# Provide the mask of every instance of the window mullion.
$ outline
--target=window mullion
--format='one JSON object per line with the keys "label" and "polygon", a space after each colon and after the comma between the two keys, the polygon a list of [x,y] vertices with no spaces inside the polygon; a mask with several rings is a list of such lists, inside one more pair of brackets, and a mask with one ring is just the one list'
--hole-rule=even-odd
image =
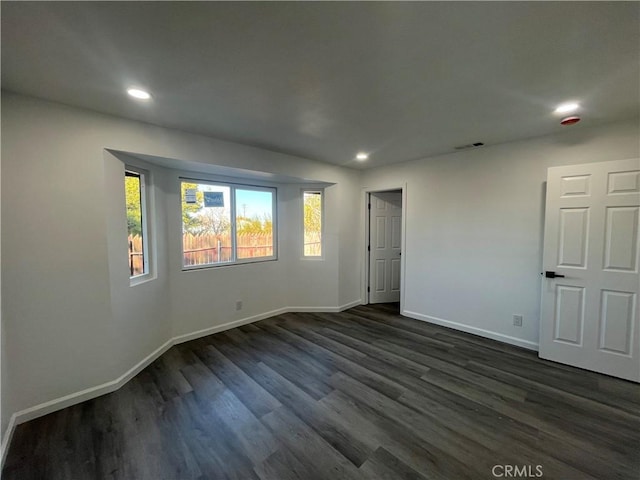
{"label": "window mullion", "polygon": [[142,246],[143,254],[143,264],[144,274],[149,273],[149,254],[148,241],[147,210],[147,194],[145,186],[147,180],[145,174],[140,171],[140,195],[141,217]]}
{"label": "window mullion", "polygon": [[232,261],[236,263],[238,258],[237,251],[237,228],[236,205],[236,187],[231,185],[230,192],[230,199],[231,221],[231,232],[232,254]]}

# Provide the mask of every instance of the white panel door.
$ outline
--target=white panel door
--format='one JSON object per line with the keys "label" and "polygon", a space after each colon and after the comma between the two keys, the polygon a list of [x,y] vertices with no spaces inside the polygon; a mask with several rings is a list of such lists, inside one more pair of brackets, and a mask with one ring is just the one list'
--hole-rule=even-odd
{"label": "white panel door", "polygon": [[543,262],[543,276],[539,356],[543,358],[634,381],[640,381],[640,316],[638,302],[640,286],[639,264],[640,248],[640,160],[633,159],[572,166],[556,167],[548,169]]}
{"label": "white panel door", "polygon": [[369,246],[370,250],[369,275],[369,303],[400,302],[400,276],[402,195],[400,191],[372,193],[370,197],[370,231]]}

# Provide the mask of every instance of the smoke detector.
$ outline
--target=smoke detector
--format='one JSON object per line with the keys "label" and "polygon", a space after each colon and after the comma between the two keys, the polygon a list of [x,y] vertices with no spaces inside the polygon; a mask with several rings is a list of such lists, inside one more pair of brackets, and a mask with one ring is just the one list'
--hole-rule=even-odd
{"label": "smoke detector", "polygon": [[562,125],[572,125],[579,122],[580,121],[580,117],[578,116],[570,116],[562,119],[560,123]]}

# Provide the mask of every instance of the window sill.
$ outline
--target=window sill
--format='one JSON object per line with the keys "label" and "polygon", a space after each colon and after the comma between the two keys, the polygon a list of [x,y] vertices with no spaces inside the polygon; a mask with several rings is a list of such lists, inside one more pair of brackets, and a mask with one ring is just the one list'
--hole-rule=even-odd
{"label": "window sill", "polygon": [[279,260],[276,256],[257,260],[250,260],[230,262],[223,262],[216,264],[208,264],[193,266],[183,266],[182,269],[183,272],[197,271],[208,269],[215,269],[227,267],[233,267],[261,263],[273,262]]}
{"label": "window sill", "polygon": [[158,278],[154,275],[150,274],[144,274],[134,277],[130,277],[130,287],[132,287],[147,283],[152,281]]}

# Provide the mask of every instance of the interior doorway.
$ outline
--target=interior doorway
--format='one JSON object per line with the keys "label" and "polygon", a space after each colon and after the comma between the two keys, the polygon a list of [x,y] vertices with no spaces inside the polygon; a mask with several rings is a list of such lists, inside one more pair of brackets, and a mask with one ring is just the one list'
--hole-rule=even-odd
{"label": "interior doorway", "polygon": [[375,192],[368,192],[367,204],[368,216],[366,241],[367,259],[367,303],[400,303],[401,299],[402,277],[402,218],[402,189]]}

